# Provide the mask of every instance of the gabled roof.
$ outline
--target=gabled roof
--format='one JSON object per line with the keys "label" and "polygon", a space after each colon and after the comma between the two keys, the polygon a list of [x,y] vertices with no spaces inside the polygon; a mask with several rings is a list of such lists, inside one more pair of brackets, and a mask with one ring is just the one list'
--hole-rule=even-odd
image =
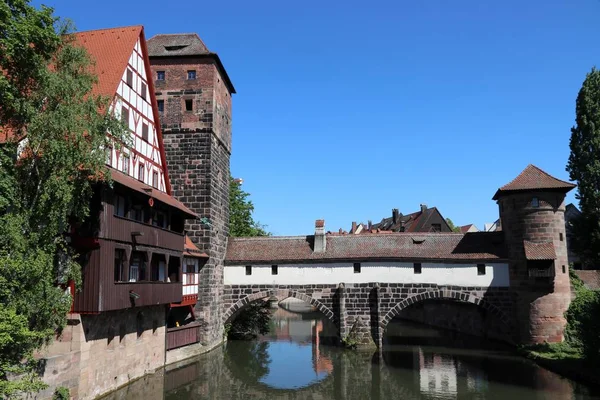
{"label": "gabled roof", "polygon": [[249,263],[257,264],[262,263],[269,264],[273,263],[317,261],[362,260],[378,260],[395,259],[440,261],[444,260],[457,261],[490,260],[505,260],[507,257],[503,234],[494,232],[490,233],[476,232],[464,235],[457,233],[396,233],[360,235],[326,235],[326,251],[317,253],[313,252],[314,236],[275,237],[229,238],[225,261],[229,265]]}
{"label": "gabled roof", "polygon": [[527,191],[549,190],[554,191],[567,192],[574,188],[577,185],[557,179],[534,165],[530,164],[514,179],[512,181],[498,189],[492,200],[497,200],[501,195],[514,192]]}
{"label": "gabled roof", "polygon": [[135,45],[143,30],[143,26],[126,27],[96,30],[74,33],[75,43],[85,48],[91,56],[94,63],[94,71],[98,77],[98,82],[94,87],[92,92],[97,95],[108,96],[112,99],[116,92]]}
{"label": "gabled roof", "polygon": [[234,86],[225,69],[217,53],[211,52],[207,47],[199,36],[195,33],[184,33],[180,34],[159,34],[154,36],[147,41],[149,57],[153,58],[172,57],[193,57],[210,58],[214,61],[226,85],[231,93],[236,93]]}
{"label": "gabled roof", "polygon": [[477,232],[478,230],[474,224],[469,224],[467,225],[462,226],[458,229],[460,229],[460,233],[464,233],[463,234],[470,232]]}
{"label": "gabled roof", "polygon": [[209,258],[209,256],[205,253],[201,252],[198,248],[186,234],[185,237],[184,251],[183,256],[198,258]]}
{"label": "gabled roof", "polygon": [[553,242],[548,242],[536,243],[525,240],[523,242],[525,252],[525,256],[527,260],[556,260],[556,254]]}
{"label": "gabled roof", "polygon": [[[402,226],[404,228],[404,232],[428,232],[430,229],[423,230],[431,216],[437,213],[447,226],[447,223],[437,208],[438,207],[430,207],[423,210],[405,215],[399,214],[397,221],[394,225],[393,221],[393,217],[384,218],[378,223],[372,225],[372,231],[378,230],[399,232]],[[361,233],[371,233],[366,230]],[[451,230],[448,225],[448,230]]]}

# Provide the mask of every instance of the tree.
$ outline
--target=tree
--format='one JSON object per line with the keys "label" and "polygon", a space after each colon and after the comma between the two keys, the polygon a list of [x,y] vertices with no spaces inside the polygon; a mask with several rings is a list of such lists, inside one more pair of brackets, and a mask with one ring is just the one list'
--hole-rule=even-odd
{"label": "tree", "polygon": [[453,232],[460,232],[460,227],[455,226],[453,222],[450,218],[446,218],[445,220],[448,225]]}
{"label": "tree", "polygon": [[30,0],[6,0],[0,4],[0,81],[0,138],[9,138],[0,150],[0,398],[6,398],[41,389],[44,385],[35,372],[34,350],[48,343],[65,324],[72,299],[63,289],[68,280],[78,281],[80,269],[75,252],[69,246],[66,234],[70,228],[88,217],[90,198],[95,184],[107,176],[103,149],[109,140],[105,132],[110,132],[116,143],[127,143],[124,126],[108,112],[109,100],[90,94],[96,79],[92,72],[90,59],[84,49],[75,46],[69,32],[73,27],[54,16],[52,9],[43,6],[38,9],[29,4]]}
{"label": "tree", "polygon": [[252,214],[254,210],[254,205],[248,198],[250,194],[242,190],[240,181],[230,177],[230,225],[229,232],[230,236],[235,237],[262,236],[269,236],[270,234],[265,230],[265,226],[254,220]]}
{"label": "tree", "polygon": [[571,180],[576,181],[578,186],[576,197],[579,201],[582,213],[581,217],[573,221],[573,232],[574,238],[571,242],[574,250],[580,257],[584,263],[598,264],[600,260],[600,71],[593,68],[584,81],[576,100],[576,125],[571,128],[570,149],[571,151],[566,169],[569,173]]}

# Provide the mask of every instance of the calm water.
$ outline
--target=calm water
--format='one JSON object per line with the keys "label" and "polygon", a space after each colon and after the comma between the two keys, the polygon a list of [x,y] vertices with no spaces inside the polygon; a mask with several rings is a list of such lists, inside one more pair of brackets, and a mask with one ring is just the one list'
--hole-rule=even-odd
{"label": "calm water", "polygon": [[528,361],[513,355],[506,349],[478,340],[401,321],[393,321],[385,340],[386,344],[382,353],[348,351],[327,345],[327,337],[332,328],[313,313],[290,312],[280,308],[275,313],[270,334],[255,341],[233,341],[176,369],[169,369],[137,381],[104,399],[116,399],[302,399],[321,400],[338,399],[473,399],[600,399],[599,392],[565,379]]}

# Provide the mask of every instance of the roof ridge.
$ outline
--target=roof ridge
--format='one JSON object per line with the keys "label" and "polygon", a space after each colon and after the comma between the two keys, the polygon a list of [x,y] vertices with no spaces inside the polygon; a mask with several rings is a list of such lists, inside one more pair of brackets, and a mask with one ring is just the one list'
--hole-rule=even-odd
{"label": "roof ridge", "polygon": [[69,33],[70,34],[75,34],[75,35],[95,32],[106,31],[114,30],[127,29],[138,28],[142,29],[144,25],[138,24],[140,25],[134,25],[118,27],[108,28],[95,29],[82,31],[77,31]]}

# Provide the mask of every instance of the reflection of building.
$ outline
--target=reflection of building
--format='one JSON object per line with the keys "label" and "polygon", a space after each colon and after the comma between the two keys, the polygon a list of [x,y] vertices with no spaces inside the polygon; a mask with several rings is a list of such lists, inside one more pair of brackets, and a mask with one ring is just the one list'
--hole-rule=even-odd
{"label": "reflection of building", "polygon": [[313,368],[317,374],[324,373],[330,374],[329,373],[333,372],[333,364],[331,360],[327,357],[320,355],[320,335],[323,331],[323,321],[320,320],[313,324]]}
{"label": "reflection of building", "polygon": [[419,372],[420,388],[421,392],[430,394],[433,393],[442,393],[445,395],[457,394],[457,372],[454,357],[436,353],[424,353],[420,348],[418,352],[419,362]]}

